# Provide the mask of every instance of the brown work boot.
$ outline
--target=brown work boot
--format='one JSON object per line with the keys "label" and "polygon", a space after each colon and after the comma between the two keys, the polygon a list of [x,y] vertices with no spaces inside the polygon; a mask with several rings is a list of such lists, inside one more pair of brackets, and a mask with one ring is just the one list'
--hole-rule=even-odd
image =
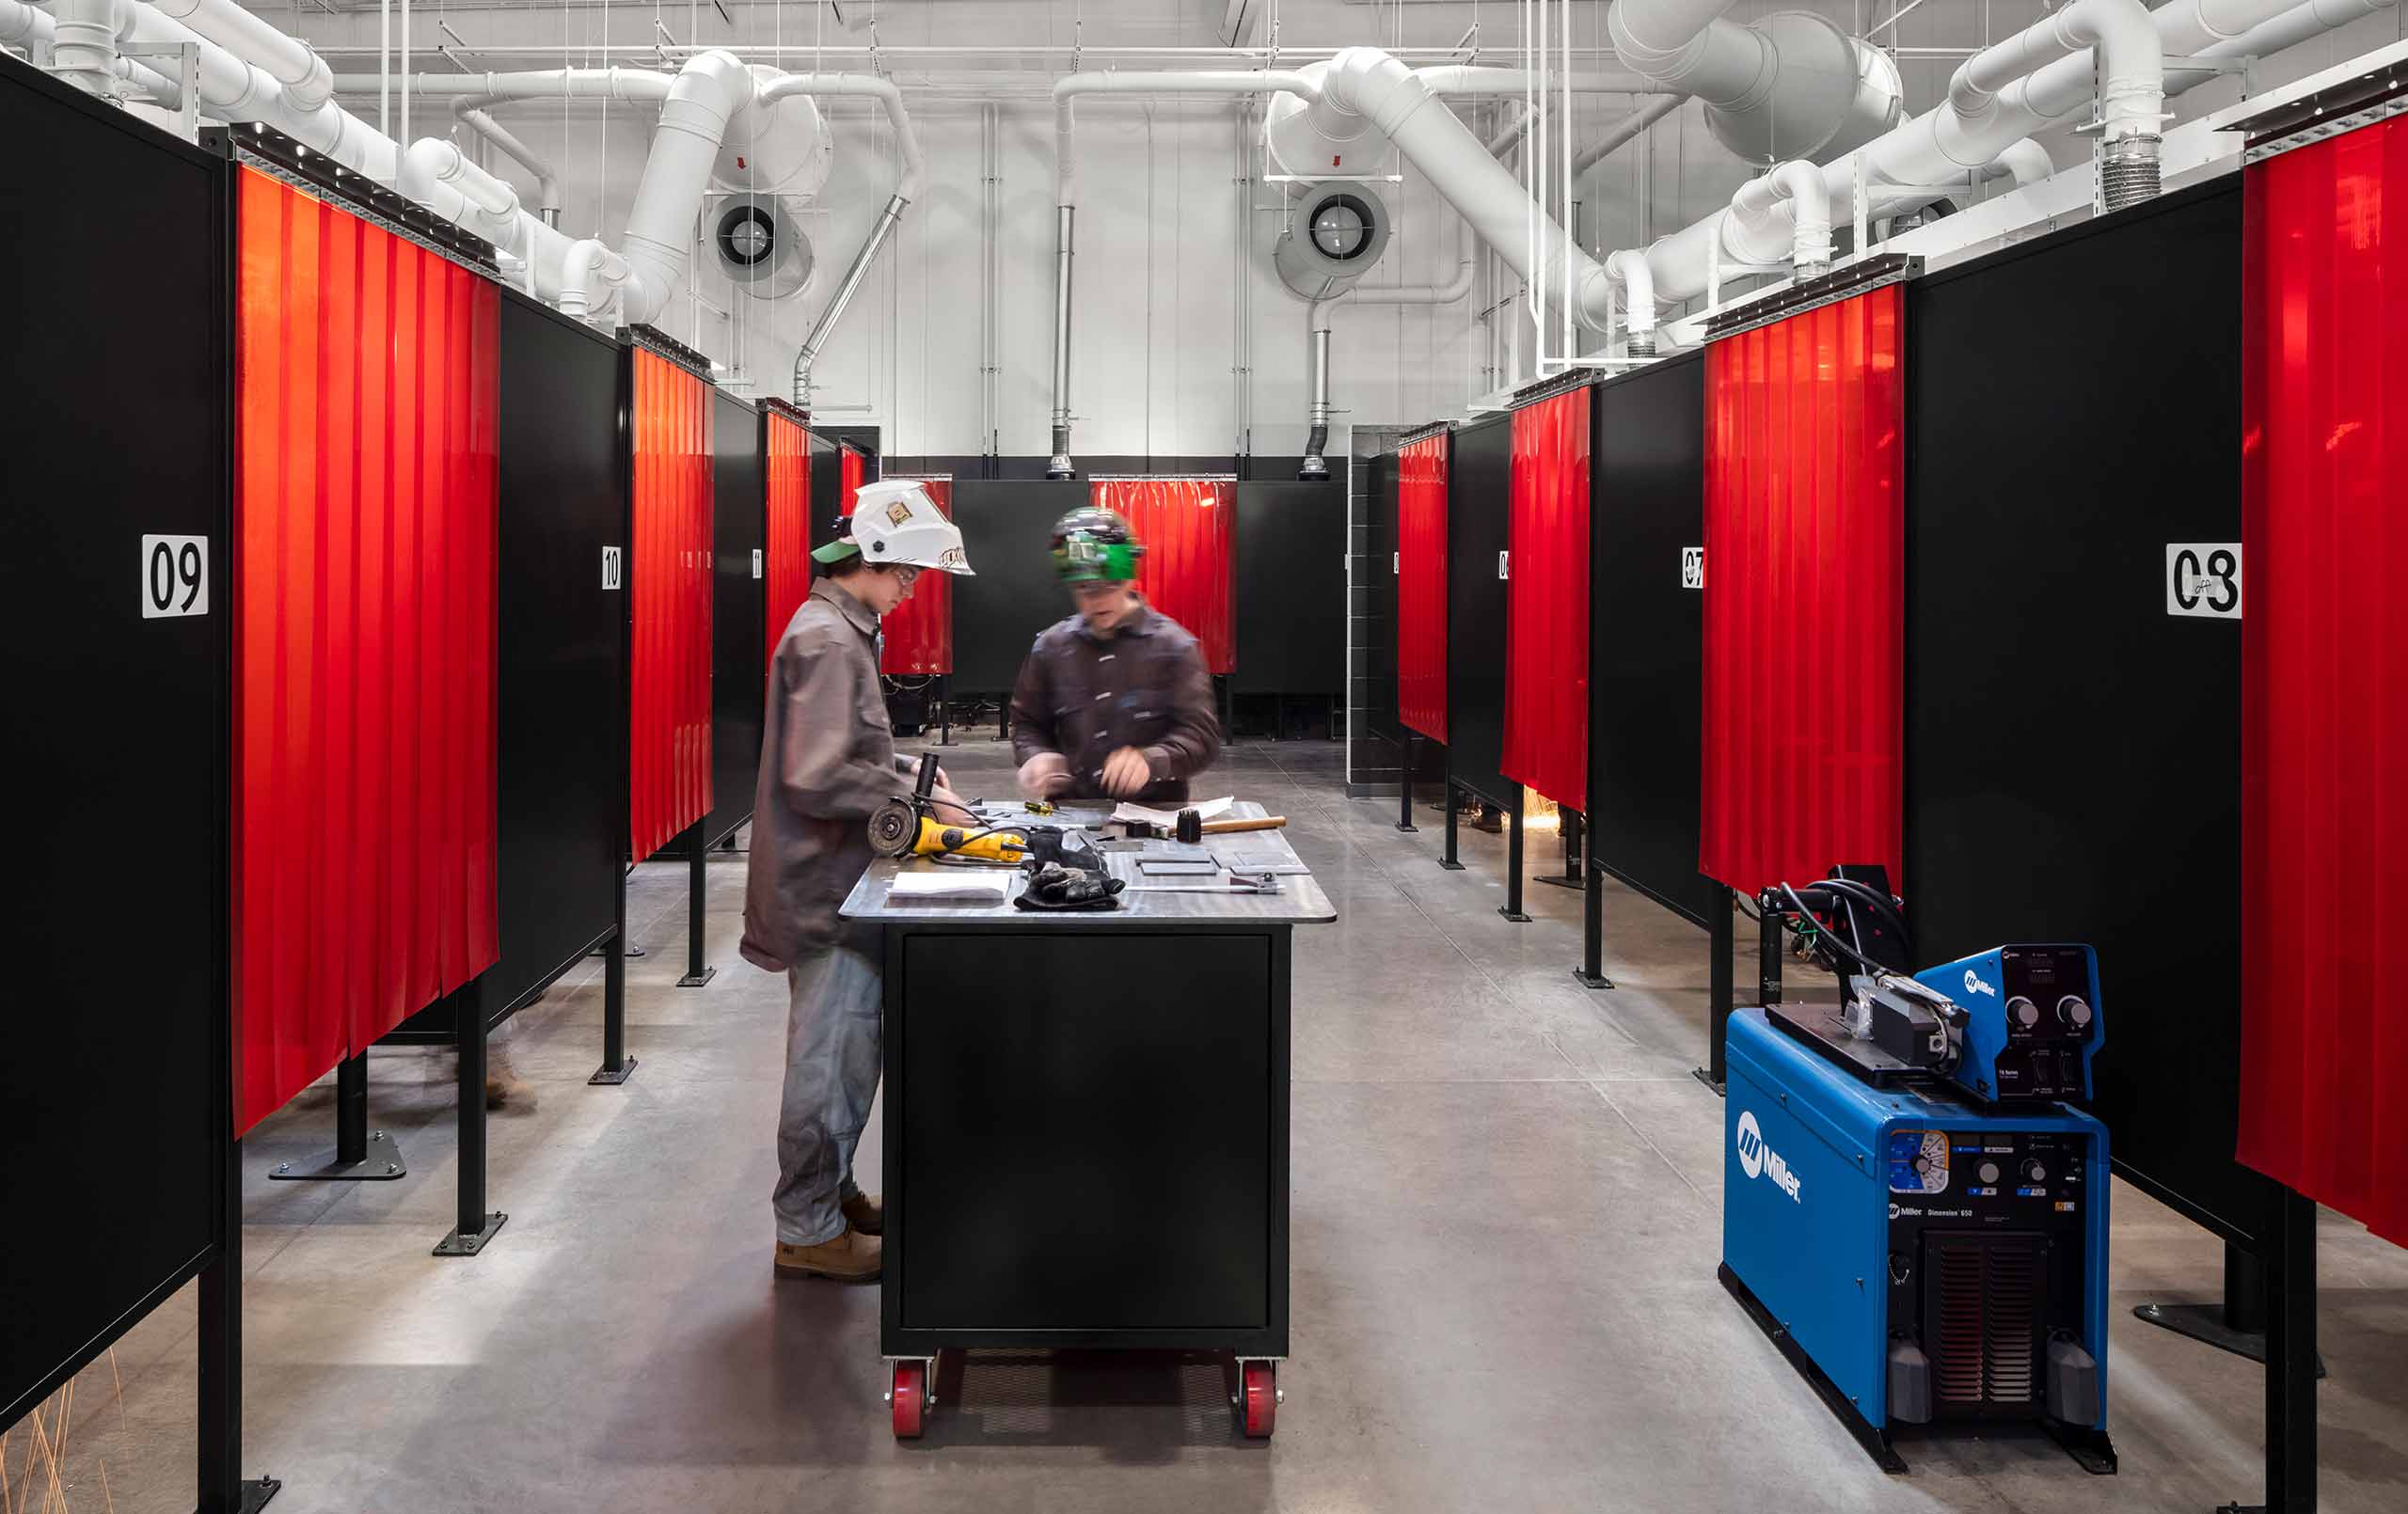
{"label": "brown work boot", "polygon": [[800,1246],[779,1242],[775,1248],[774,1274],[781,1279],[818,1277],[846,1282],[878,1281],[882,1271],[881,1242],[879,1237],[864,1234],[849,1225],[846,1231],[835,1238],[816,1245]]}
{"label": "brown work boot", "polygon": [[533,1112],[537,1105],[537,1096],[531,1084],[517,1074],[505,1050],[499,1045],[488,1045],[487,1065],[484,1090],[487,1110],[499,1111],[507,1109],[524,1112]]}
{"label": "brown work boot", "polygon": [[843,1201],[842,1211],[852,1229],[869,1237],[882,1237],[882,1206],[879,1196],[858,1191]]}

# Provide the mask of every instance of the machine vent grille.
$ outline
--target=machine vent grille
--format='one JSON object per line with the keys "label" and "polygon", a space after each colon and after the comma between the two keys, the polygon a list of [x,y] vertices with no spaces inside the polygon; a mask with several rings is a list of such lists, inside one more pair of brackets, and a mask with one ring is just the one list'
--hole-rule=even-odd
{"label": "machine vent grille", "polygon": [[1934,1365],[1935,1407],[1944,1414],[1993,1414],[2026,1411],[2038,1400],[2041,1326],[2046,1317],[2047,1243],[2042,1237],[2027,1234],[1926,1235],[1925,1343]]}

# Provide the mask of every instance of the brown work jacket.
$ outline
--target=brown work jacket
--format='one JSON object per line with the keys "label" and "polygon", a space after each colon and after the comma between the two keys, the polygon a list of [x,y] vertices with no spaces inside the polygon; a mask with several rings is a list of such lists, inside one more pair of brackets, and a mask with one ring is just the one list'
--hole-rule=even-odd
{"label": "brown work jacket", "polygon": [[856,945],[875,931],[846,932],[837,908],[872,860],[866,820],[885,800],[910,795],[913,781],[899,771],[878,670],[878,616],[832,579],[817,579],[778,642],[768,682],[763,736],[751,837],[741,954],[756,966],[777,972],[843,938]]}
{"label": "brown work jacket", "polygon": [[1024,661],[1010,702],[1015,755],[1022,764],[1042,751],[1059,752],[1066,760],[1072,779],[1069,798],[1104,797],[1101,776],[1106,758],[1124,746],[1138,748],[1150,766],[1153,781],[1133,799],[1150,805],[1183,803],[1189,796],[1188,780],[1215,760],[1222,743],[1211,680],[1195,637],[1174,621],[1143,604],[1114,634],[1100,639],[1076,613],[1041,632]]}

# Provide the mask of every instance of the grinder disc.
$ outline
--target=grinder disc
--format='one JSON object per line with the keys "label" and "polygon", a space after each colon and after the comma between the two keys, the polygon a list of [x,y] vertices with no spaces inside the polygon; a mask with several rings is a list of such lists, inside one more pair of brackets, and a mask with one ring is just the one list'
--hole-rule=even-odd
{"label": "grinder disc", "polygon": [[901,800],[890,800],[874,812],[867,824],[868,840],[875,854],[889,857],[901,857],[909,854],[918,835],[918,815],[911,805]]}

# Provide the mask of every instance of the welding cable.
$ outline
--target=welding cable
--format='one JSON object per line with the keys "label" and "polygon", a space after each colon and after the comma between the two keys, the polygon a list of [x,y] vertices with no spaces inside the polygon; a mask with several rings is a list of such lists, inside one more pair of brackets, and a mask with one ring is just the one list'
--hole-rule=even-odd
{"label": "welding cable", "polygon": [[1868,972],[1876,975],[1893,974],[1894,970],[1874,962],[1850,944],[1840,939],[1835,934],[1820,925],[1793,887],[1785,882],[1778,886],[1782,893],[1786,896],[1798,913],[1810,923],[1809,928],[1825,941],[1855,961]]}

